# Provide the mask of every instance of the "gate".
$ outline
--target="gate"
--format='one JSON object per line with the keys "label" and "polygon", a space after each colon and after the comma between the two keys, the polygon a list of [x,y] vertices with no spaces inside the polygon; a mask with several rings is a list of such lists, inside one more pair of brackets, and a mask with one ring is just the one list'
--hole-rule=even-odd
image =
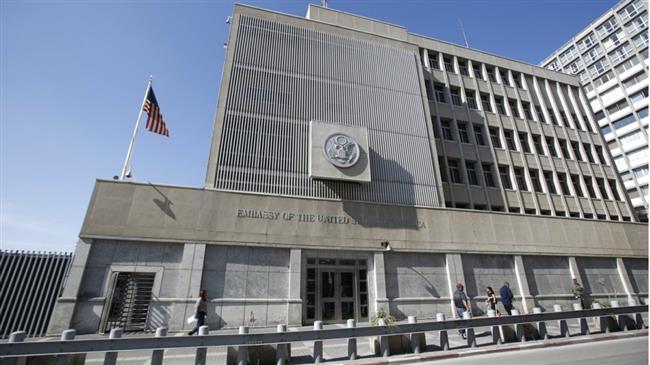
{"label": "gate", "polygon": [[105,318],[101,331],[103,333],[108,332],[113,328],[121,328],[126,332],[145,331],[155,275],[155,273],[119,272],[112,275],[112,288],[105,313]]}

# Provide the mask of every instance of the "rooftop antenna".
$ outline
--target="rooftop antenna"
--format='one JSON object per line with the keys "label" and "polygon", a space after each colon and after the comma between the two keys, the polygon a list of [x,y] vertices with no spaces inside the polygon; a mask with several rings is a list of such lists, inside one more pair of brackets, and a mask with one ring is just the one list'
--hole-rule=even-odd
{"label": "rooftop antenna", "polygon": [[321,0],[321,6],[325,8],[328,8],[328,0]]}
{"label": "rooftop antenna", "polygon": [[461,32],[463,36],[466,47],[467,48],[469,48],[468,40],[467,39],[464,28],[461,18],[458,18],[458,19],[460,26]]}

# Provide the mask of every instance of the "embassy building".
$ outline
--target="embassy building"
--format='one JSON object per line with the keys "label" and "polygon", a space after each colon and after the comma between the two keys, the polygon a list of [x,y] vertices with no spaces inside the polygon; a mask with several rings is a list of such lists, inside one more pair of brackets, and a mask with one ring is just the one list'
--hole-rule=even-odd
{"label": "embassy building", "polygon": [[117,326],[130,330],[149,330],[163,325],[175,331],[185,330],[199,289],[207,288],[209,298],[207,323],[212,329],[279,324],[308,325],[318,319],[330,324],[352,318],[364,323],[381,308],[397,317],[434,318],[437,311],[453,316],[451,297],[456,283],[464,283],[478,315],[482,313],[486,285],[497,289],[508,280],[515,295],[515,306],[525,312],[573,302],[571,278],[577,278],[593,301],[616,297],[646,301],[648,294],[648,226],[637,221],[577,77],[417,35],[395,25],[312,5],[303,18],[236,4],[232,20],[205,186],[194,188],[121,181],[97,180],[68,278],[50,321],[49,333],[75,327],[81,333],[103,332]]}

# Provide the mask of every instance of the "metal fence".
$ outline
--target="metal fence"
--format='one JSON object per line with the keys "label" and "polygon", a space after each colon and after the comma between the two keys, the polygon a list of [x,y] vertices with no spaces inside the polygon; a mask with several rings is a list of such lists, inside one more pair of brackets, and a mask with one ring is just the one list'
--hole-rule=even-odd
{"label": "metal fence", "polygon": [[551,321],[559,321],[562,336],[570,336],[567,320],[572,319],[580,321],[580,334],[585,335],[591,332],[586,318],[600,318],[598,331],[607,332],[610,324],[614,322],[617,329],[644,329],[641,313],[647,313],[648,305],[630,305],[632,306],[582,310],[575,306],[573,311],[562,311],[561,306],[556,306],[553,312],[539,313],[539,309],[535,308],[534,314],[519,315],[514,311],[512,316],[471,318],[445,320],[444,315],[439,314],[437,320],[418,323],[414,317],[409,318],[409,324],[387,325],[381,321],[379,326],[356,327],[353,319],[348,322],[348,328],[322,329],[322,324],[318,320],[314,325],[314,330],[287,331],[286,325],[278,325],[276,333],[248,333],[248,327],[241,326],[238,334],[218,335],[209,335],[207,326],[200,327],[199,336],[166,337],[166,329],[160,327],[154,337],[121,338],[121,329],[113,329],[109,339],[74,340],[74,330],[65,330],[59,341],[22,342],[24,336],[20,333],[14,333],[8,343],[0,343],[0,358],[4,357],[7,365],[21,357],[44,355],[56,355],[58,360],[66,361],[71,354],[85,354],[91,352],[106,352],[104,364],[115,364],[119,353],[123,351],[142,350],[151,350],[151,365],[162,364],[164,355],[164,349],[181,348],[196,348],[195,364],[205,364],[208,347],[230,347],[237,364],[245,364],[249,362],[249,349],[262,345],[274,345],[276,364],[284,364],[291,359],[289,344],[293,342],[313,341],[313,358],[316,363],[323,361],[323,341],[347,339],[349,359],[357,359],[357,337],[376,337],[379,347],[379,355],[385,357],[390,355],[389,337],[397,335],[408,335],[411,340],[411,352],[418,353],[425,349],[417,343],[419,335],[425,332],[440,331],[440,350],[449,350],[448,330],[466,329],[468,346],[476,347],[474,329],[480,327],[491,327],[494,345],[502,342],[497,334],[501,325],[512,328],[518,341],[532,340],[525,332],[531,325],[535,327],[536,339],[548,338],[544,323]]}
{"label": "metal fence", "polygon": [[6,338],[11,332],[19,330],[23,331],[30,337],[44,335],[57,297],[59,294],[73,257],[71,253],[34,252],[17,251],[0,251],[0,338]]}

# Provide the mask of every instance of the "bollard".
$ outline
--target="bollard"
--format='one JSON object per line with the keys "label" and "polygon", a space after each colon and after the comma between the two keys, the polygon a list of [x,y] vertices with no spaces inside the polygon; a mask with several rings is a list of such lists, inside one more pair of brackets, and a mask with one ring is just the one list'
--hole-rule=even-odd
{"label": "bollard", "polygon": [[[323,361],[323,342],[321,341],[314,341],[314,345],[313,354],[314,363],[319,363]],[[313,329],[316,331],[319,331],[323,329],[323,325],[322,321],[315,321],[313,325]]]}
{"label": "bollard", "polygon": [[[449,349],[449,343],[447,330],[441,330],[439,334],[440,340],[440,348],[444,351],[450,350]],[[437,313],[436,316],[436,320],[439,321],[445,321],[445,317],[444,313]]]}
{"label": "bollard", "polygon": [[[500,335],[499,326],[491,326],[492,342],[494,344],[499,344],[501,343],[501,339]],[[487,311],[487,316],[491,318],[496,318],[496,311],[491,309],[490,309],[488,310]]]}
{"label": "bollard", "polygon": [[[356,360],[357,358],[357,342],[356,338],[353,337],[348,339],[348,358],[351,360]],[[355,328],[356,326],[356,321],[353,319],[348,319],[347,322],[347,328]]]}
{"label": "bollard", "polygon": [[[390,356],[389,341],[389,340],[388,336],[380,336],[380,352],[382,357],[386,357]],[[387,326],[386,321],[383,319],[379,319],[378,324],[380,326]]]}
{"label": "bollard", "polygon": [[[560,336],[565,337],[570,337],[568,326],[566,322],[566,320],[559,320],[558,322],[560,329]],[[554,312],[562,312],[563,310],[562,305],[558,304],[553,304]]]}
{"label": "bollard", "polygon": [[[287,353],[288,355],[287,348],[287,344],[285,343],[278,343],[276,349],[276,364],[279,365],[285,365],[285,363],[291,359],[287,359]],[[288,327],[284,324],[279,324],[276,328],[276,332],[278,333],[282,333],[286,332],[287,328]]]}
{"label": "bollard", "polygon": [[[195,365],[205,365],[207,360],[207,348],[205,347],[197,347],[196,350],[195,361]],[[209,326],[205,325],[200,327],[198,332],[199,336],[207,336],[209,333]]]}
{"label": "bollard", "polygon": [[[118,352],[106,352],[104,359],[104,365],[115,365],[117,360]],[[116,339],[121,338],[122,334],[122,329],[120,328],[114,328],[110,330],[109,339]]]}
{"label": "bollard", "polygon": [[[643,329],[644,325],[643,319],[641,315],[641,313],[634,313],[632,316],[636,329],[640,330]],[[630,298],[628,304],[630,306],[637,306],[638,304],[636,300],[632,298]]]}
{"label": "bollard", "polygon": [[[420,334],[418,333],[411,333],[410,335],[409,333],[411,349],[412,353],[419,354],[420,352],[420,343],[419,338]],[[408,323],[411,324],[416,324],[417,320],[416,316],[408,316]]]}
{"label": "bollard", "polygon": [[[515,324],[515,332],[517,340],[521,342],[526,342],[526,337],[525,333],[524,324],[522,323],[519,323]],[[520,315],[520,312],[516,309],[512,309],[511,312],[511,316],[516,316]]]}
{"label": "bollard", "polygon": [[[537,323],[537,327],[538,333],[541,339],[548,339],[548,334],[545,322],[544,321],[540,321],[538,322]],[[533,313],[536,314],[540,314],[542,313],[542,309],[538,307],[534,307],[533,309]]]}
{"label": "bollard", "polygon": [[[248,347],[246,346],[239,346],[237,352],[237,365],[244,365],[248,364]],[[249,334],[249,328],[246,326],[240,326],[239,329],[239,335]]]}
{"label": "bollard", "polygon": [[[24,364],[27,358],[24,357],[11,357],[7,358],[1,358],[0,364],[4,365],[6,364],[11,365]],[[11,343],[19,342],[23,342],[26,337],[26,332],[22,331],[16,331],[11,333],[8,342]]]}
{"label": "bollard", "polygon": [[[588,326],[587,319],[584,317],[580,317],[582,318],[578,318],[578,323],[580,327],[580,331],[581,335],[589,335],[590,331]],[[573,310],[576,311],[582,311],[583,307],[581,303],[573,303]]]}
{"label": "bollard", "polygon": [[[157,350],[153,350],[152,352],[150,365],[163,365],[164,349],[159,349]],[[166,327],[160,327],[158,328],[157,328],[155,333],[155,337],[166,337],[168,331]]]}
{"label": "bollard", "polygon": [[[608,320],[606,316],[599,316],[598,319],[599,329],[601,333],[609,333],[609,329]],[[592,309],[602,309],[602,308],[601,304],[597,303],[593,303],[592,305]]]}
{"label": "bollard", "polygon": [[[472,347],[472,348],[476,347],[476,340],[475,335],[474,328],[466,328],[466,333],[467,343],[468,347]],[[469,311],[465,311],[463,314],[463,319],[471,319],[471,315]]]}
{"label": "bollard", "polygon": [[[69,329],[62,332],[60,340],[63,341],[69,341],[74,340],[74,339],[76,335],[76,330],[72,329]],[[65,365],[68,363],[70,356],[69,354],[61,354],[55,356],[55,364],[58,365]]]}
{"label": "bollard", "polygon": [[[617,322],[619,329],[623,331],[627,331],[629,329],[626,322],[627,315],[622,314],[624,315],[618,315],[616,316]],[[610,300],[610,305],[612,308],[616,308],[620,307],[620,303],[616,300],[612,300],[611,302]]]}

